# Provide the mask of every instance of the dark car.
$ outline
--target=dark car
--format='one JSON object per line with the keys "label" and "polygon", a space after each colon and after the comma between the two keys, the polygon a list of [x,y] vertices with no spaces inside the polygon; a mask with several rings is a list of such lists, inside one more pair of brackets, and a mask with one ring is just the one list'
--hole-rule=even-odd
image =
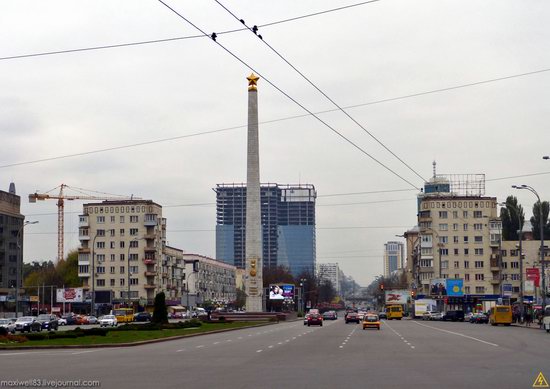
{"label": "dark car", "polygon": [[324,312],[323,315],[322,314],[324,320],[335,320],[337,319],[337,315],[335,311],[326,311],[328,312]]}
{"label": "dark car", "polygon": [[358,313],[354,312],[350,312],[346,315],[345,322],[346,324],[350,322],[354,322],[358,324],[359,324],[360,321]]}
{"label": "dark car", "polygon": [[382,319],[387,319],[387,315],[385,311],[380,311],[378,314],[379,318]]}
{"label": "dark car", "polygon": [[55,315],[45,314],[40,314],[36,319],[41,325],[41,329],[44,329],[49,331],[53,330],[57,330],[59,325],[58,322],[57,318]]}
{"label": "dark car", "polygon": [[31,332],[35,331],[38,332],[42,330],[41,323],[37,321],[35,317],[31,316],[26,316],[24,317],[19,317],[15,323],[16,331],[25,332]]}
{"label": "dark car", "polygon": [[67,314],[62,316],[62,318],[66,320],[66,325],[74,325],[78,324],[77,321],[77,316],[73,314]]}
{"label": "dark car", "polygon": [[445,321],[464,321],[464,311],[460,310],[451,310],[453,311],[448,311],[443,315],[442,320]]}
{"label": "dark car", "polygon": [[310,314],[308,318],[308,322],[307,325],[309,326],[314,325],[318,325],[322,326],[323,324],[323,319],[321,315],[319,314]]}
{"label": "dark car", "polygon": [[144,322],[151,321],[151,314],[148,312],[139,312],[134,315],[134,321],[139,322]]}
{"label": "dark car", "polygon": [[474,313],[470,318],[470,323],[483,324],[488,324],[489,322],[489,316],[483,313]]}

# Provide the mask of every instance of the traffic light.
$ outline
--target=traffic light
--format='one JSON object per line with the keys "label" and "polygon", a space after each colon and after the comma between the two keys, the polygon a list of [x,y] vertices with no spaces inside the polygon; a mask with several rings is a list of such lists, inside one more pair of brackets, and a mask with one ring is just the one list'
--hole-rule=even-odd
{"label": "traffic light", "polygon": [[384,288],[384,284],[380,284],[379,286],[381,291],[382,290],[383,292]]}
{"label": "traffic light", "polygon": [[412,290],[414,291],[411,291],[411,297],[414,299],[416,295],[416,291]]}

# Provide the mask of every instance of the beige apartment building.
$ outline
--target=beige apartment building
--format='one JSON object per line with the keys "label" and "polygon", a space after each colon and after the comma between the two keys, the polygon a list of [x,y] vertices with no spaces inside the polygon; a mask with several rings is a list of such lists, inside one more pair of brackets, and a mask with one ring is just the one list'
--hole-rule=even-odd
{"label": "beige apartment building", "polygon": [[[115,304],[129,301],[138,302],[142,305],[152,305],[156,294],[162,290],[171,298],[176,298],[181,291],[181,285],[176,280],[182,269],[181,250],[165,248],[166,232],[166,220],[162,218],[162,207],[151,200],[129,200],[125,201],[104,201],[100,203],[91,203],[83,205],[83,213],[79,217],[79,237],[81,244],[79,250],[78,273],[88,291],[95,291],[96,301],[105,303],[106,292],[110,292],[110,303]],[[99,300],[98,293],[102,296]]]}

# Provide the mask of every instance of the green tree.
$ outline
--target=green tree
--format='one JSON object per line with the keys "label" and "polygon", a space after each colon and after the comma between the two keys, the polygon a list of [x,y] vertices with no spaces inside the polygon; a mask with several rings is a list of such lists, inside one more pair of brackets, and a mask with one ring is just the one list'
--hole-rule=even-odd
{"label": "green tree", "polygon": [[151,322],[156,323],[163,324],[168,323],[168,315],[164,292],[160,292],[155,296],[154,305],[154,309],[153,316]]}
{"label": "green tree", "polygon": [[66,287],[78,287],[82,285],[82,280],[78,276],[78,250],[73,250],[68,253],[66,260],[59,261],[56,265],[56,270],[59,277],[62,283]]}
{"label": "green tree", "polygon": [[318,290],[319,298],[318,296],[318,301],[321,302],[325,302],[330,303],[336,296],[336,291],[332,284],[329,280],[323,280],[320,284]]}
{"label": "green tree", "polygon": [[244,307],[246,303],[246,294],[244,290],[240,288],[237,288],[236,291],[236,296],[235,307],[240,308]]}
{"label": "green tree", "polygon": [[272,284],[287,283],[294,284],[294,278],[287,267],[281,265],[273,267],[263,267],[263,286],[268,287]]}
{"label": "green tree", "polygon": [[[533,206],[533,215],[530,220],[532,225],[533,236],[535,240],[540,240],[540,208],[541,204],[537,201]],[[542,221],[544,238],[545,240],[550,239],[550,226],[548,222],[549,208],[549,201],[542,201]]]}
{"label": "green tree", "polygon": [[506,207],[500,209],[500,217],[502,221],[502,239],[515,241],[519,239],[518,231],[523,224],[525,219],[524,212],[522,206],[518,204],[518,199],[514,196],[508,196],[506,200]]}

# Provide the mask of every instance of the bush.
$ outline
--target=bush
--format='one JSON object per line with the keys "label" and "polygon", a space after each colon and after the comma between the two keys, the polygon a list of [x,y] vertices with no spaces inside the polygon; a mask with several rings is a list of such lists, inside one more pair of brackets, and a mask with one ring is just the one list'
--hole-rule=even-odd
{"label": "bush", "polygon": [[3,327],[0,327],[0,337],[4,337],[8,335],[8,331],[7,328]]}
{"label": "bush", "polygon": [[17,343],[22,343],[27,341],[27,337],[20,335],[13,335],[10,334],[6,335],[0,336],[0,344]]}
{"label": "bush", "polygon": [[48,333],[30,333],[24,336],[30,341],[37,340],[41,340],[48,339]]}
{"label": "bush", "polygon": [[300,318],[304,316],[304,313],[302,311],[298,311],[297,313],[297,317]]}

